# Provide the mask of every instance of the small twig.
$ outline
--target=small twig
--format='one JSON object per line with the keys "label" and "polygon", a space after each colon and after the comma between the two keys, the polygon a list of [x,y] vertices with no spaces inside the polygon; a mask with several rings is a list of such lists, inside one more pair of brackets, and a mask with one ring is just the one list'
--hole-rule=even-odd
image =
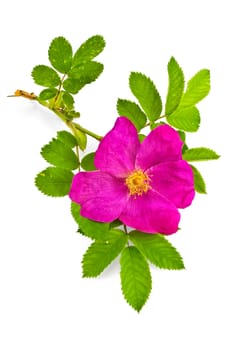
{"label": "small twig", "polygon": [[46,101],[44,101],[40,100],[37,95],[33,93],[29,93],[23,90],[19,90],[19,89],[15,91],[14,95],[10,95],[7,97],[23,97],[28,99],[37,101],[38,103],[52,111],[71,129],[73,134],[75,135],[75,129],[76,129],[86,134],[99,141],[102,140],[102,136],[100,136],[76,123],[72,122],[68,116],[68,114],[65,109],[56,108],[54,105],[55,105],[56,99],[57,99],[61,89],[62,83],[66,75],[64,75],[59,86],[58,94],[56,95],[54,103],[52,108]]}
{"label": "small twig", "polygon": [[73,123],[73,124],[77,129],[86,134],[99,141],[101,141],[103,137],[98,135],[95,133],[85,128],[84,128],[80,125],[76,123]]}

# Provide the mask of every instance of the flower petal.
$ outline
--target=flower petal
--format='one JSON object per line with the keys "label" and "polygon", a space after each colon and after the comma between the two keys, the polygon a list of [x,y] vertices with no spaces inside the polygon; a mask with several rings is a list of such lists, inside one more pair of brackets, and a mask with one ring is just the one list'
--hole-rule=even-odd
{"label": "flower petal", "polygon": [[162,162],[175,161],[182,159],[182,146],[183,144],[177,131],[167,125],[161,125],[151,131],[149,135],[144,139],[138,152],[136,159],[136,167],[145,170],[157,164]]}
{"label": "flower petal", "polygon": [[178,229],[178,224],[180,219],[180,215],[177,209],[174,204],[167,199],[156,192],[150,189],[147,193],[140,196],[131,196],[128,200],[127,205],[123,211],[119,218],[123,223],[131,227],[144,232],[151,233],[157,233],[170,234],[175,233]]}
{"label": "flower petal", "polygon": [[94,163],[96,167],[100,170],[108,173],[118,177],[125,177],[134,170],[135,162],[136,155],[139,148],[140,144],[135,126],[125,117],[119,117],[116,122],[112,130],[104,137],[100,143],[95,156]]}
{"label": "flower petal", "polygon": [[110,222],[118,218],[125,206],[127,201],[127,189],[123,180],[115,178],[108,174],[97,171],[91,172],[81,172],[74,176],[69,195],[71,200],[81,205],[81,215],[95,221],[106,222]]}
{"label": "flower petal", "polygon": [[151,180],[150,184],[152,188],[173,202],[176,207],[180,208],[184,208],[190,205],[193,199],[195,194],[194,185],[194,181],[192,169],[188,163],[183,160],[178,161],[163,163],[157,165],[151,168],[146,172]]}

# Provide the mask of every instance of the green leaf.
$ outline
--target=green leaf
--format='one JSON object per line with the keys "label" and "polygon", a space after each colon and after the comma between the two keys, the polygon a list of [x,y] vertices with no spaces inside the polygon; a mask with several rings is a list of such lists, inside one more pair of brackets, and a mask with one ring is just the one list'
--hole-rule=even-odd
{"label": "green leaf", "polygon": [[77,94],[85,85],[86,84],[80,81],[80,80],[69,78],[67,78],[63,83],[63,88],[68,92],[72,94]]}
{"label": "green leaf", "polygon": [[180,130],[178,130],[179,135],[182,141],[185,142],[186,138],[186,136],[185,132],[184,132]]}
{"label": "green leaf", "polygon": [[94,162],[95,152],[93,152],[88,154],[84,157],[83,158],[81,162],[81,167],[84,169],[82,170],[91,171],[96,170],[96,168],[94,164]]}
{"label": "green leaf", "polygon": [[118,99],[117,104],[117,109],[118,113],[120,116],[124,116],[131,120],[139,132],[143,127],[145,127],[147,119],[146,116],[139,106],[135,103],[128,100],[120,99]]}
{"label": "green leaf", "polygon": [[119,219],[117,219],[115,220],[110,223],[110,227],[111,229],[114,228],[124,225],[123,224]]}
{"label": "green leaf", "polygon": [[87,144],[87,138],[86,134],[81,131],[77,129],[76,128],[74,132],[75,134],[75,135],[78,145],[83,152],[86,148]]}
{"label": "green leaf", "polygon": [[57,139],[53,139],[50,143],[42,147],[41,152],[42,157],[48,162],[53,165],[62,168],[66,169],[71,170],[77,169],[78,165],[78,159],[77,157],[71,148],[59,140]]}
{"label": "green leaf", "polygon": [[59,85],[61,80],[60,79],[60,78],[56,71],[49,67],[45,65],[39,65],[34,67],[31,74],[35,83],[42,86],[49,87],[55,87]]}
{"label": "green leaf", "polygon": [[123,231],[117,230],[120,233],[117,238],[111,240],[107,242],[95,241],[91,245],[87,250],[83,257],[82,263],[83,271],[83,277],[96,277],[103,272],[103,271],[120,253],[125,246],[127,242],[127,236]]}
{"label": "green leaf", "polygon": [[70,70],[69,74],[68,74],[71,79],[79,80],[84,84],[88,84],[96,80],[103,71],[104,67],[101,63],[93,61],[90,61],[77,66],[76,66]]}
{"label": "green leaf", "polygon": [[159,118],[162,110],[162,103],[161,98],[152,80],[146,76],[140,73],[132,72],[130,75],[129,82],[130,88],[135,97],[137,98],[142,108],[145,112],[147,116],[150,121],[154,121]]}
{"label": "green leaf", "polygon": [[96,80],[102,72],[103,70],[103,66],[101,63],[90,61],[92,62],[87,62],[73,68],[72,69],[69,73],[69,78],[67,79],[63,82],[63,86],[66,91],[71,93],[74,94],[78,93],[86,84],[89,84]]}
{"label": "green leaf", "polygon": [[147,300],[149,296],[152,286],[151,276],[148,264],[143,256],[136,247],[130,246],[124,249],[122,253],[120,261],[121,269],[120,275],[121,277],[121,285],[123,294],[126,300],[135,310],[139,312]]}
{"label": "green leaf", "polygon": [[57,37],[52,41],[50,45],[48,55],[49,53],[49,59],[53,67],[57,70],[62,73],[68,73],[71,67],[72,63],[72,48],[69,42],[63,37]]}
{"label": "green leaf", "polygon": [[182,150],[182,154],[185,153],[188,148],[187,144],[185,143],[186,139],[186,135],[185,132],[181,131],[182,130],[177,130],[177,133],[178,131],[180,137],[183,142]]}
{"label": "green leaf", "polygon": [[61,131],[57,132],[57,139],[64,143],[66,145],[71,148],[73,148],[77,145],[77,141],[75,137],[70,133],[64,130],[65,131]]}
{"label": "green leaf", "polygon": [[182,147],[182,153],[183,155],[186,151],[187,149],[188,151],[188,147],[186,143],[184,143]]}
{"label": "green leaf", "polygon": [[184,131],[193,132],[197,131],[199,127],[200,123],[200,115],[198,109],[195,107],[191,107],[189,108],[182,109],[178,109],[173,113],[167,117],[167,122],[172,126],[178,129],[180,129]]}
{"label": "green leaf", "polygon": [[187,150],[186,151],[183,155],[183,159],[189,161],[201,161],[214,160],[219,159],[220,156],[214,151],[208,148],[202,147],[198,147],[200,148],[191,148]]}
{"label": "green leaf", "polygon": [[146,137],[146,135],[142,134],[138,134],[139,140],[141,143]]}
{"label": "green leaf", "polygon": [[172,57],[169,62],[168,65],[169,84],[166,102],[165,111],[165,115],[169,115],[176,110],[181,100],[182,94],[183,96],[184,86],[184,76],[183,72],[181,68],[178,64],[174,57]]}
{"label": "green leaf", "polygon": [[131,231],[130,234],[130,239],[135,245],[142,254],[151,262],[159,268],[175,270],[184,269],[184,265],[182,259],[180,255],[177,251],[171,244],[163,235],[157,234],[148,234],[138,231]]}
{"label": "green leaf", "polygon": [[79,118],[80,117],[80,113],[75,111],[76,110],[70,110],[72,111],[68,111],[67,116],[70,120],[71,120],[75,118]]}
{"label": "green leaf", "polygon": [[105,46],[105,42],[103,37],[99,35],[94,35],[96,36],[91,37],[79,47],[79,48],[76,52],[73,58],[73,66],[75,66],[84,62],[92,60],[94,58],[102,52]]}
{"label": "green leaf", "polygon": [[76,204],[78,203],[72,202],[71,203],[71,212],[72,216],[77,224],[79,225],[79,221],[81,217],[80,212],[80,205]]}
{"label": "green leaf", "polygon": [[102,223],[90,220],[80,215],[80,206],[72,201],[71,206],[71,212],[74,219],[79,226],[79,228],[83,233],[86,236],[92,239],[98,240],[101,241],[108,241],[108,240],[111,235],[109,234],[110,226],[110,225],[106,223]]}
{"label": "green leaf", "polygon": [[41,91],[39,95],[39,99],[43,101],[44,100],[48,100],[54,97],[55,97],[58,92],[59,91],[55,88],[47,88],[49,89],[45,89]]}
{"label": "green leaf", "polygon": [[206,194],[206,185],[204,180],[200,172],[199,172],[197,168],[192,165],[191,165],[194,177],[194,183],[195,191],[201,194]]}
{"label": "green leaf", "polygon": [[74,104],[75,102],[73,96],[71,95],[67,92],[63,92],[62,95],[62,99],[64,104],[68,110],[73,110],[74,108]]}
{"label": "green leaf", "polygon": [[206,69],[202,69],[204,70],[201,70],[189,80],[186,91],[183,96],[181,102],[181,106],[184,107],[188,107],[193,106],[203,99],[203,98],[207,96],[210,90],[210,71]]}
{"label": "green leaf", "polygon": [[67,195],[69,192],[73,176],[73,174],[70,170],[54,167],[48,167],[48,168],[38,174],[35,179],[35,184],[37,187],[43,194],[54,197],[61,197]]}

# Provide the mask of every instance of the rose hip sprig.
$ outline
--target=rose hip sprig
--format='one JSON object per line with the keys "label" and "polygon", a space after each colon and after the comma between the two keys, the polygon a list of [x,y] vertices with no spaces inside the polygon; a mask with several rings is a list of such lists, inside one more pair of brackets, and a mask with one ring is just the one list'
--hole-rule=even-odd
{"label": "rose hip sprig", "polygon": [[[71,212],[81,234],[91,239],[92,243],[85,253],[82,262],[83,277],[97,277],[120,255],[120,272],[122,292],[126,300],[135,310],[140,311],[148,299],[152,286],[150,263],[161,269],[177,270],[184,269],[182,257],[165,236],[179,232],[180,210],[190,206],[196,193],[206,193],[205,181],[193,162],[220,158],[216,152],[206,147],[189,148],[185,133],[198,131],[201,120],[197,104],[210,92],[210,73],[208,69],[199,70],[186,84],[183,71],[173,56],[168,63],[168,90],[164,108],[159,92],[151,78],[139,72],[131,72],[129,79],[129,85],[134,100],[118,99],[117,104],[118,117],[112,129],[103,137],[77,123],[80,113],[76,111],[74,96],[83,88],[97,79],[103,70],[103,64],[95,60],[105,47],[105,42],[102,36],[96,35],[86,40],[75,52],[65,37],[57,37],[50,44],[48,55],[51,66],[42,64],[33,68],[32,75],[35,83],[44,87],[38,95],[17,89],[13,96],[22,97],[37,103],[50,110],[65,124],[67,130],[62,130],[47,144],[42,147],[41,154],[49,166],[38,174],[35,179],[36,187],[44,194],[55,197],[69,196],[71,200]],[[87,135],[99,141],[96,151],[82,155],[87,148]]]}

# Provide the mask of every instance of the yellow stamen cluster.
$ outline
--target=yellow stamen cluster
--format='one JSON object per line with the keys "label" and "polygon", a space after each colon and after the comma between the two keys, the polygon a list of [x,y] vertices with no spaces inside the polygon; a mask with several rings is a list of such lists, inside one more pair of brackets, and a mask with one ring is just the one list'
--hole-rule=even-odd
{"label": "yellow stamen cluster", "polygon": [[129,190],[130,195],[141,195],[144,193],[145,193],[151,188],[149,184],[150,180],[147,174],[145,174],[142,170],[138,169],[140,170],[136,170],[129,175],[126,179],[125,182]]}

